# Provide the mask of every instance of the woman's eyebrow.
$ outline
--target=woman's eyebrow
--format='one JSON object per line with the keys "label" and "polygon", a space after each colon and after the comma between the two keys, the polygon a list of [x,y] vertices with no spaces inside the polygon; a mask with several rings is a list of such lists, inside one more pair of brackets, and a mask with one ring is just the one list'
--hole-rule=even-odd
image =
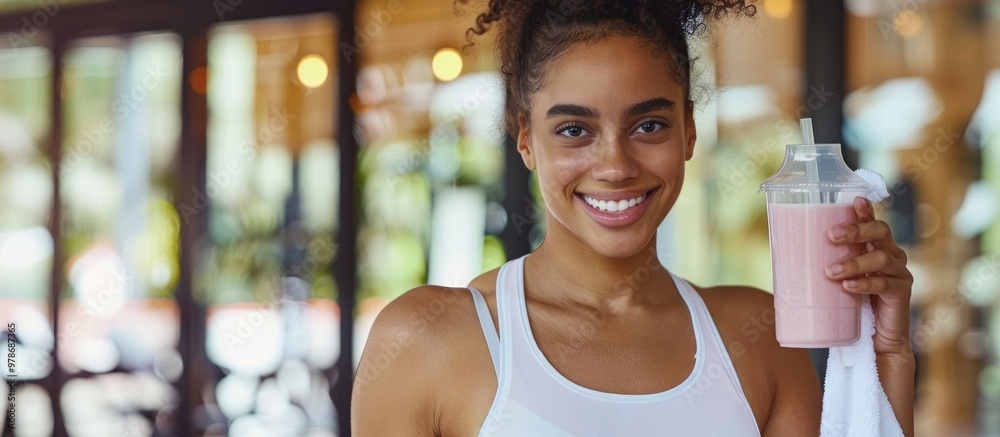
{"label": "woman's eyebrow", "polygon": [[597,118],[599,113],[593,108],[572,104],[558,104],[551,107],[546,113],[546,119],[550,119],[556,116],[563,115],[580,117]]}
{"label": "woman's eyebrow", "polygon": [[[549,109],[546,113],[546,119],[550,119],[557,116],[563,115],[580,117],[597,118],[599,114],[597,110],[589,107],[573,104],[556,104]],[[632,116],[662,110],[674,110],[675,106],[674,102],[662,97],[658,97],[635,104],[624,111],[624,116]]]}
{"label": "woman's eyebrow", "polygon": [[662,97],[658,97],[635,104],[630,107],[624,112],[623,116],[627,117],[662,110],[674,110],[675,106],[675,102]]}

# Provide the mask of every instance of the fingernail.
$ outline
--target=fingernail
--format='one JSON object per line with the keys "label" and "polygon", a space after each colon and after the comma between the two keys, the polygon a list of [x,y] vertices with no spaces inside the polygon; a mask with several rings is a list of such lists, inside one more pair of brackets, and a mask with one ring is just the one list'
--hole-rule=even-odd
{"label": "fingernail", "polygon": [[843,272],[844,271],[844,267],[840,264],[836,264],[829,266],[826,270],[828,276],[834,276],[839,274]]}
{"label": "fingernail", "polygon": [[842,228],[834,228],[829,231],[829,234],[831,238],[835,240],[839,240],[845,237],[847,233],[845,232],[847,231]]}
{"label": "fingernail", "polygon": [[845,286],[848,288],[852,288],[852,289],[857,287],[857,281],[855,280],[846,280],[845,282]]}

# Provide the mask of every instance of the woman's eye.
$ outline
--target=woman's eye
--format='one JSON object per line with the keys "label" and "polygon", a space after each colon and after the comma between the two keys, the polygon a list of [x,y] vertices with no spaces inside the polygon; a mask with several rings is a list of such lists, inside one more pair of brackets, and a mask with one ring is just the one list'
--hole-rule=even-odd
{"label": "woman's eye", "polygon": [[663,127],[663,124],[658,122],[653,121],[649,121],[641,124],[638,129],[641,133],[648,134],[653,133]]}
{"label": "woman's eye", "polygon": [[583,128],[576,126],[569,126],[559,131],[560,134],[568,137],[575,138],[582,136],[584,132]]}

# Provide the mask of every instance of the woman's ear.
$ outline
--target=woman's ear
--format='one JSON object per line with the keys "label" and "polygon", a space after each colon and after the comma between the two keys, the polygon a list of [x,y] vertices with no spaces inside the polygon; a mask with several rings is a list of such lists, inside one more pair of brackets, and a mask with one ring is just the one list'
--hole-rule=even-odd
{"label": "woman's ear", "polygon": [[519,126],[517,142],[517,150],[520,154],[525,165],[530,170],[535,170],[535,163],[534,156],[532,152],[529,140],[530,136],[530,130],[527,121],[523,115],[518,115],[518,124]]}
{"label": "woman's ear", "polygon": [[686,136],[685,141],[685,160],[689,160],[693,157],[693,153],[697,137],[696,124],[693,117],[694,102],[692,100],[688,100],[686,105],[685,116],[685,132]]}

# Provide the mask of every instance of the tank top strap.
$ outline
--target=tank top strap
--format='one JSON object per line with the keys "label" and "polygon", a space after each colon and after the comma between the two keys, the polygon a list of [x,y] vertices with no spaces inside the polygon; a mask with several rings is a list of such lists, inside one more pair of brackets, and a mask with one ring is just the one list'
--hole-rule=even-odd
{"label": "tank top strap", "polygon": [[709,354],[712,355],[721,355],[725,357],[725,361],[730,361],[717,327],[704,301],[696,290],[684,279],[671,273],[678,290],[684,300],[687,301],[691,316],[694,329],[698,331],[695,335],[699,335],[704,339],[702,345],[707,349],[703,352],[699,350],[699,355]]}
{"label": "tank top strap", "polygon": [[500,373],[500,356],[501,352],[499,339],[497,331],[485,300],[480,291],[472,286],[466,287],[472,294],[478,318],[486,340],[488,349],[498,377]]}
{"label": "tank top strap", "polygon": [[498,317],[497,328],[499,332],[499,349],[497,370],[498,376],[502,376],[503,371],[508,370],[514,347],[513,335],[516,328],[521,325],[518,322],[519,315],[517,297],[521,268],[525,256],[509,261],[501,266],[496,279],[495,294]]}
{"label": "tank top strap", "polygon": [[[478,435],[480,437],[504,435],[502,430],[511,418],[511,413],[505,410],[510,399],[510,395],[514,370],[515,343],[519,343],[513,334],[520,325],[517,312],[518,276],[521,271],[520,267],[525,257],[521,257],[507,262],[501,266],[498,272],[495,287],[495,295],[497,310],[497,328],[499,332],[499,343],[494,361],[494,366],[497,376],[497,389],[489,411]],[[523,435],[520,431],[513,435]]]}
{"label": "tank top strap", "polygon": [[696,337],[710,337],[715,330],[715,326],[711,319],[703,300],[695,289],[684,279],[670,272],[679,294],[685,302],[689,312]]}
{"label": "tank top strap", "polygon": [[684,279],[672,274],[679,291],[692,309],[691,314],[695,328],[701,331],[704,338],[704,351],[698,351],[699,355],[705,356],[707,360],[720,364],[725,370],[727,375],[734,385],[741,399],[749,406],[734,365],[719,331],[704,301],[696,290]]}

